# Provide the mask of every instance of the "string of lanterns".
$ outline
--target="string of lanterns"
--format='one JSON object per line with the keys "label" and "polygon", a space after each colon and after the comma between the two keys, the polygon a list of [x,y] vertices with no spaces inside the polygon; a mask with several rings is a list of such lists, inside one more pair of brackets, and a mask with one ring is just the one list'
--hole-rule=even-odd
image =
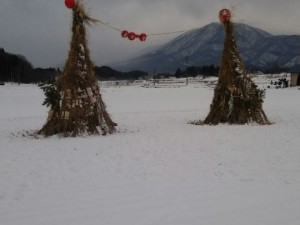
{"label": "string of lanterns", "polygon": [[124,30],[121,32],[121,36],[124,38],[128,38],[131,41],[135,40],[136,38],[143,42],[144,40],[145,42],[147,38],[147,34],[143,33],[139,34],[137,34],[134,32],[130,32],[126,30]]}
{"label": "string of lanterns", "polygon": [[[179,33],[183,33],[189,30],[182,31],[184,30],[178,31],[161,33],[149,34],[144,33],[138,34],[137,33],[126,30],[122,30],[112,26],[109,24],[98,20],[98,22],[105,26],[106,26],[117,31],[121,33],[121,37],[128,40],[133,41],[137,39],[138,39],[142,42],[144,42],[146,41],[148,36],[161,35],[165,35]],[[70,9],[73,9],[76,5],[76,1],[74,0],[65,0],[65,6]]]}
{"label": "string of lanterns", "polygon": [[[137,34],[134,32],[130,32],[126,30],[121,31],[121,30],[111,26],[108,24],[101,21],[98,21],[102,24],[116,30],[121,32],[121,36],[124,38],[127,38],[131,41],[138,39],[143,42],[146,41],[147,37],[147,34],[143,33],[139,34]],[[65,6],[70,9],[73,9],[76,5],[76,1],[74,0],[65,0]]]}

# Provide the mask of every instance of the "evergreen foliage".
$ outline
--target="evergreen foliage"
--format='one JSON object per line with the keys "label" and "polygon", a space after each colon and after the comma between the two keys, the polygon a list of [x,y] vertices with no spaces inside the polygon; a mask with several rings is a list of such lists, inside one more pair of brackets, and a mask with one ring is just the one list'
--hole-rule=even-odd
{"label": "evergreen foliage", "polygon": [[0,48],[0,81],[6,81],[27,83],[32,82],[33,78],[33,68],[32,66],[25,57],[21,55],[17,55],[5,52],[4,48]]}
{"label": "evergreen foliage", "polygon": [[177,68],[176,72],[175,72],[174,76],[178,78],[182,77],[183,73],[180,68]]}
{"label": "evergreen foliage", "polygon": [[54,110],[59,107],[59,102],[60,96],[55,83],[50,81],[49,81],[42,83],[38,85],[43,91],[45,96],[44,102],[41,104],[51,108],[51,110]]}
{"label": "evergreen foliage", "polygon": [[96,76],[97,76],[99,80],[136,80],[140,78],[146,77],[149,74],[145,72],[137,70],[128,72],[123,72],[115,70],[110,67],[106,66],[100,66],[102,67],[95,66],[94,68]]}
{"label": "evergreen foliage", "polygon": [[191,77],[195,77],[199,75],[206,76],[218,76],[219,67],[214,65],[209,65],[207,66],[191,66],[187,67],[185,71],[182,71],[179,67],[174,74],[175,77],[180,78],[188,76]]}

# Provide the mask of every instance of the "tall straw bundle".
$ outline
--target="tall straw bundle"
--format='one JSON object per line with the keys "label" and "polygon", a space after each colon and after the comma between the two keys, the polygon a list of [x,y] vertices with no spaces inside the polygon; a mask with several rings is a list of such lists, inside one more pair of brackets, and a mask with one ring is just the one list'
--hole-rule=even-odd
{"label": "tall straw bundle", "polygon": [[63,72],[56,82],[59,99],[56,105],[50,110],[47,122],[40,131],[39,133],[48,136],[57,134],[65,136],[72,136],[96,134],[100,134],[104,135],[115,132],[115,127],[117,124],[112,121],[106,110],[106,107],[102,99],[97,78],[93,70],[93,64],[90,58],[90,52],[87,45],[85,25],[89,25],[98,21],[88,16],[82,3],[79,0],[73,10],[72,38],[70,44],[70,48],[68,58],[66,61]]}

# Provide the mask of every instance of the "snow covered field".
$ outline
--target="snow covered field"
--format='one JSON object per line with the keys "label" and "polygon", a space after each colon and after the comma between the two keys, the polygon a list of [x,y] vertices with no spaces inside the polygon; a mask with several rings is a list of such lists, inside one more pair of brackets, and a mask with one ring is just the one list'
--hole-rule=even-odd
{"label": "snow covered field", "polygon": [[214,90],[201,85],[176,88],[144,88],[136,86],[102,88],[103,98],[114,121],[118,123],[119,133],[108,136],[96,136],[76,138],[60,138],[56,137],[35,139],[22,135],[27,131],[40,129],[45,122],[48,110],[41,104],[44,97],[42,92],[37,86],[29,85],[6,85],[0,87],[0,225],[7,225],[247,225],[300,225],[300,92],[298,88],[276,89],[267,89],[264,107],[266,113],[274,125],[266,126],[252,125],[232,126],[228,125],[208,126],[195,126],[187,123],[192,120],[203,119],[208,113]]}

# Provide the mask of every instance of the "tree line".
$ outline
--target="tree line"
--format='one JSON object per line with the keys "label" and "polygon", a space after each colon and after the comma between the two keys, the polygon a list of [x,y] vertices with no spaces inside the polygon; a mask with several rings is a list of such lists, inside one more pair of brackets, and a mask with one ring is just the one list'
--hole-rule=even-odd
{"label": "tree line", "polygon": [[115,70],[110,67],[106,66],[102,66],[100,67],[96,66],[95,65],[94,70],[99,80],[136,80],[140,78],[146,78],[148,75],[148,73],[143,71],[137,70],[132,71],[128,72],[123,72]]}
{"label": "tree line", "polygon": [[[0,82],[6,82],[29,83],[39,83],[49,81],[55,81],[55,77],[61,74],[60,68],[34,68],[30,62],[23,56],[9,53],[2,48],[0,48]],[[123,72],[117,71],[107,66],[103,66],[101,67],[95,66],[94,70],[99,80],[133,80],[141,78],[139,77],[144,77],[148,75],[148,73],[139,70],[127,72]]]}
{"label": "tree line", "polygon": [[[48,81],[54,81],[56,76],[58,76],[61,72],[59,68],[34,68],[32,65],[24,56],[8,53],[2,48],[0,48],[0,82],[7,82],[30,83],[38,83]],[[94,70],[99,80],[130,80],[145,79],[150,77],[148,73],[143,71],[138,70],[127,72],[123,72],[115,70],[108,66],[95,66]],[[183,77],[194,77],[198,75],[205,76],[218,76],[219,66],[211,65],[206,66],[192,66],[188,67],[184,70],[178,67],[174,73],[160,74],[156,74],[153,78],[160,77],[162,74],[165,77],[174,76],[178,78]],[[267,71],[261,71],[264,72],[274,73],[278,72],[287,71],[274,65],[272,68]],[[256,69],[254,66],[251,66],[251,72]]]}
{"label": "tree line", "polygon": [[[38,83],[48,81],[54,81],[56,76],[58,76],[61,72],[59,68],[34,68],[30,62],[22,55],[17,55],[6,52],[3,48],[0,48],[0,81],[3,82],[33,83]],[[94,70],[99,80],[135,80],[149,77],[149,74],[146,72],[138,70],[127,72],[123,72],[115,70],[108,66],[95,66]],[[219,68],[218,66],[211,65],[209,66],[189,66],[186,70],[182,70],[179,68],[172,74],[166,74],[166,75],[179,77],[192,76],[194,77],[200,74],[206,76],[217,76]]]}
{"label": "tree line", "polygon": [[219,66],[211,65],[207,66],[193,66],[187,67],[185,71],[180,69],[180,68],[177,69],[174,75],[176,77],[186,77],[184,76],[194,77],[199,75],[204,76],[218,76],[219,68]]}
{"label": "tree line", "polygon": [[50,68],[33,68],[32,64],[22,55],[17,55],[5,52],[4,48],[0,48],[0,82],[6,82],[29,83],[35,83],[42,82],[50,80],[54,80],[56,75],[60,73],[60,69]]}

